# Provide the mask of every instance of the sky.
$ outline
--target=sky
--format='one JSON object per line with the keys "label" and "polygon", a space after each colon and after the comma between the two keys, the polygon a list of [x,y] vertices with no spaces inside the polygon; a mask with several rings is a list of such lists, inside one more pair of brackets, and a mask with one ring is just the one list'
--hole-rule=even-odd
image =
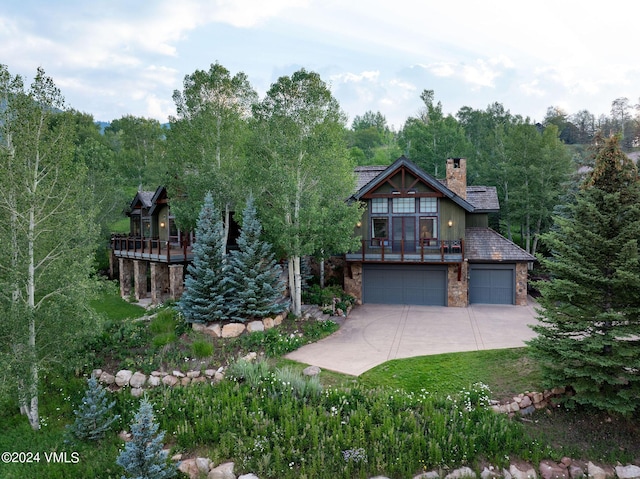
{"label": "sky", "polygon": [[570,114],[586,109],[595,115],[610,114],[611,101],[626,96],[634,106],[640,99],[640,73],[634,17],[638,6],[621,0],[599,3],[571,0],[541,0],[526,2],[510,0],[319,0],[118,0],[94,2],[83,0],[4,0],[0,5],[0,62],[29,82],[41,66],[60,88],[68,106],[92,115],[96,121],[109,121],[130,114],[165,121],[176,112],[172,93],[182,89],[184,77],[218,62],[232,73],[244,72],[261,98],[275,80],[303,68],[317,72],[331,89],[350,121],[368,111],[381,112],[393,129],[400,130],[408,117],[417,116],[423,105],[419,95],[424,89],[433,90],[445,113],[455,114],[462,106],[483,110],[496,101],[512,112],[541,122],[549,106],[559,107]]}

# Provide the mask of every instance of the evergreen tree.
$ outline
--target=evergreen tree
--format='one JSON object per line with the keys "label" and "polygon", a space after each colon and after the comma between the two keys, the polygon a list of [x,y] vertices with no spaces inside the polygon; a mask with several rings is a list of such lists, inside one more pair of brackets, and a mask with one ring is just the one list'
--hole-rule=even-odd
{"label": "evergreen tree", "polygon": [[79,439],[84,440],[99,440],[103,438],[105,434],[120,417],[119,415],[112,416],[111,411],[116,401],[108,402],[106,396],[106,391],[98,382],[93,374],[87,381],[87,389],[83,398],[80,406],[74,410],[75,420],[72,425],[67,426],[69,433]]}
{"label": "evergreen tree", "polygon": [[231,251],[229,278],[229,283],[234,290],[234,298],[231,304],[233,311],[232,319],[243,322],[250,318],[259,318],[284,311],[286,305],[279,301],[283,295],[284,283],[281,278],[281,269],[276,263],[271,245],[261,239],[262,226],[257,217],[253,199],[251,195],[243,212],[241,233],[237,241],[238,250]]}
{"label": "evergreen tree", "polygon": [[573,401],[603,410],[627,414],[640,410],[640,283],[639,242],[640,234],[640,190],[636,167],[619,148],[617,137],[602,142],[596,157],[595,168],[577,193],[566,217],[555,217],[556,225],[544,238],[554,257],[540,260],[553,276],[550,282],[540,282],[541,324],[533,327],[538,336],[528,343],[534,357],[538,359],[543,369],[545,386],[570,385],[576,392]]}
{"label": "evergreen tree", "polygon": [[167,462],[167,452],[163,450],[164,431],[158,432],[158,425],[155,421],[151,404],[145,399],[143,400],[131,426],[132,440],[126,443],[125,448],[117,458],[116,463],[125,469],[126,475],[122,479],[161,479],[174,477],[176,473],[175,465]]}
{"label": "evergreen tree", "polygon": [[230,292],[225,276],[227,269],[223,226],[220,213],[214,205],[212,195],[207,193],[197,222],[196,235],[196,241],[193,247],[194,261],[188,266],[184,292],[178,304],[178,308],[184,316],[187,322],[203,322],[228,319],[228,296]]}

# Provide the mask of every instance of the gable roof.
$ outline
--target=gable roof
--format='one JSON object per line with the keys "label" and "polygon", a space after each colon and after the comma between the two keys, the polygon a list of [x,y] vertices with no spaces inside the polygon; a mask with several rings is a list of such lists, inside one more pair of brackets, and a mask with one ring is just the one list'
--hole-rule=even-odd
{"label": "gable roof", "polygon": [[535,261],[535,257],[514,243],[493,230],[489,228],[475,227],[468,227],[465,231],[465,257],[471,262],[528,262]]}
{"label": "gable roof", "polygon": [[142,208],[149,209],[152,205],[152,199],[154,195],[154,191],[138,191],[131,202],[129,209],[132,211],[140,207],[137,205],[140,204]]}
{"label": "gable roof", "polygon": [[[358,171],[356,167],[356,174],[358,174],[357,185],[364,183],[352,197],[357,200],[362,198],[365,194],[374,190],[394,174],[399,168],[404,168],[408,170],[432,189],[441,193],[468,212],[474,212],[474,206],[467,201],[456,194],[435,178],[425,172],[403,155],[392,164],[387,167],[365,167],[366,169]],[[385,168],[380,171],[379,168]],[[378,174],[374,176],[377,171]]]}

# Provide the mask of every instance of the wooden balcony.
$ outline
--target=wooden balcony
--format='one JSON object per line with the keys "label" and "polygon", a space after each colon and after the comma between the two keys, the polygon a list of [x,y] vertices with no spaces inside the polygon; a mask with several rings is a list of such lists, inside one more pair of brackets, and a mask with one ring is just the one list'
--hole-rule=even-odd
{"label": "wooden balcony", "polygon": [[193,254],[190,246],[185,243],[182,245],[178,244],[177,238],[170,238],[168,241],[151,238],[134,237],[123,235],[112,235],[111,240],[111,246],[114,256],[121,258],[125,258],[145,260],[156,262],[169,263],[185,263],[193,260]]}
{"label": "wooden balcony", "polygon": [[394,241],[387,238],[369,238],[361,240],[361,248],[357,251],[353,251],[346,254],[346,260],[362,262],[415,263],[460,263],[465,259],[464,239],[450,240],[427,239],[421,240],[400,240]]}

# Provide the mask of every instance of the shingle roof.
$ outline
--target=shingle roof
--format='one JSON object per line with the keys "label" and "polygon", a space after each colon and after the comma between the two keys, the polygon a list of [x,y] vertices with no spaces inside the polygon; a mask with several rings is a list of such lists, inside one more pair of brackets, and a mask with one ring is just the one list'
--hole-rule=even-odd
{"label": "shingle roof", "polygon": [[499,211],[499,203],[496,188],[489,186],[467,186],[466,190],[467,196],[467,201],[473,205],[476,212],[489,211]]}
{"label": "shingle roof", "polygon": [[138,191],[130,204],[130,209],[133,210],[136,206],[138,202],[142,203],[142,206],[147,209],[152,206],[152,200],[155,193],[154,191]]}
{"label": "shingle roof", "polygon": [[466,228],[465,241],[465,257],[470,261],[495,262],[534,261],[535,257],[524,250],[514,243],[493,230],[489,228],[473,227]]}
{"label": "shingle roof", "polygon": [[367,184],[388,168],[388,166],[357,166],[354,171],[356,175],[356,191],[358,191]]}

